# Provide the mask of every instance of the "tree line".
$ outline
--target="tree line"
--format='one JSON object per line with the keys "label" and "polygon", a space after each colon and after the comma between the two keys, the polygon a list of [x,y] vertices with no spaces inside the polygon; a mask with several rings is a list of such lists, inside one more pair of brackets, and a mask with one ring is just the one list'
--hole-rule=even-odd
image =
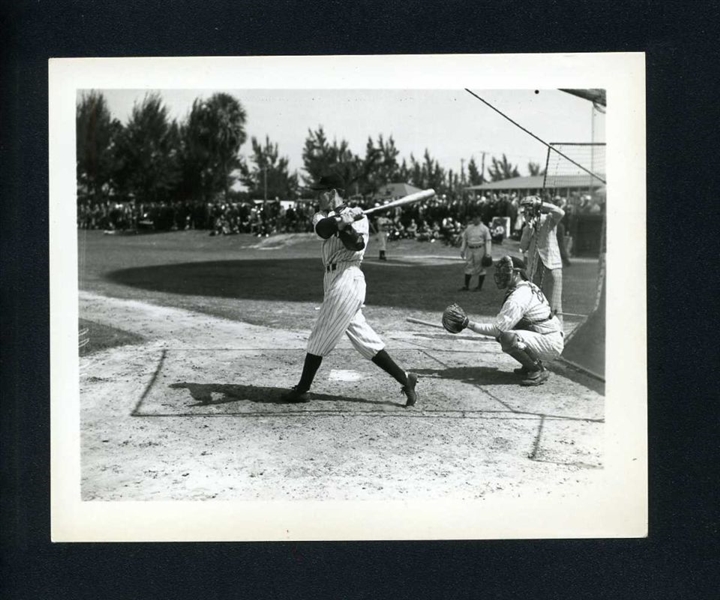
{"label": "tree line", "polygon": [[[307,187],[328,169],[339,172],[347,183],[347,195],[369,196],[388,183],[405,182],[422,189],[433,188],[437,193],[457,200],[465,187],[520,176],[519,169],[504,156],[491,159],[486,178],[473,157],[468,161],[467,172],[443,168],[427,149],[422,157],[401,158],[392,136],[368,137],[363,156],[354,153],[346,140],[329,139],[322,126],[308,131],[302,154],[304,173],[290,172],[288,158],[281,155],[278,145],[266,137],[262,141],[252,136],[248,155],[240,154],[240,148],[247,142],[246,125],[248,116],[240,101],[227,93],[216,93],[206,99],[196,98],[185,120],[170,119],[169,110],[158,93],[150,93],[134,105],[126,125],[113,117],[103,94],[96,90],[81,95],[77,105],[77,166],[78,200],[93,202],[135,199],[142,202],[207,202],[255,199],[296,199],[308,196]],[[541,174],[540,166],[532,162],[527,165],[530,175]],[[238,180],[246,191],[237,191],[232,188]]]}

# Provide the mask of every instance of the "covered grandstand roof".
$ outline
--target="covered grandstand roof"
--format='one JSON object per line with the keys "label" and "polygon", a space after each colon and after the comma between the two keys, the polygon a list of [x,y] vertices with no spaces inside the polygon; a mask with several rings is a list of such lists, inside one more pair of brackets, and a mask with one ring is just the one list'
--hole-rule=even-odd
{"label": "covered grandstand roof", "polygon": [[[543,175],[533,176],[518,177],[492,182],[487,182],[483,184],[464,188],[471,191],[516,190],[543,189],[545,177]],[[590,187],[600,187],[603,183],[591,176],[582,174],[584,175],[566,175],[548,176],[546,188],[575,188],[586,189]]]}

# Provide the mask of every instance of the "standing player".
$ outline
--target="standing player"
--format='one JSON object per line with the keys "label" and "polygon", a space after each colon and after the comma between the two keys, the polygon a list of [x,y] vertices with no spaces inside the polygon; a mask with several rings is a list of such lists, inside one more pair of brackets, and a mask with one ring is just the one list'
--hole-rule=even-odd
{"label": "standing player", "polygon": [[312,189],[318,191],[320,210],[313,217],[314,232],[323,240],[321,252],[324,269],[324,297],[319,316],[308,341],[306,357],[299,383],[281,397],[284,402],[308,402],[311,385],[324,357],[330,354],[345,333],[354,347],[364,358],[373,362],[397,380],[402,386],[401,390],[406,396],[406,407],[414,406],[417,396],[415,389],[418,379],[416,374],[408,373],[397,365],[386,351],[384,343],[366,321],[362,312],[362,306],[365,300],[366,284],[363,272],[360,268],[369,236],[369,223],[367,217],[354,220],[362,214],[362,210],[347,208],[341,195],[344,191],[344,183],[341,177],[335,174],[322,176]]}
{"label": "standing player", "polygon": [[461,307],[454,305],[448,306],[443,315],[443,326],[452,333],[458,333],[466,327],[479,334],[495,337],[501,345],[502,351],[510,355],[522,365],[513,371],[522,377],[520,385],[527,386],[535,386],[543,384],[551,375],[542,363],[559,357],[564,348],[564,336],[561,322],[552,312],[549,304],[542,292],[536,285],[528,281],[524,261],[515,257],[505,256],[496,264],[494,278],[498,288],[507,290],[501,310],[492,323],[488,324],[480,323],[469,319]]}
{"label": "standing player", "polygon": [[[474,291],[481,291],[486,275],[485,265],[484,262],[491,262],[491,235],[489,229],[482,223],[480,214],[477,212],[473,215],[472,222],[461,234],[461,248],[460,255],[462,259],[466,261],[464,286],[459,291],[468,291],[471,279],[474,275],[478,277],[478,284]],[[487,257],[486,261],[482,260]]]}
{"label": "standing player", "polygon": [[553,314],[557,315],[561,322],[563,318],[562,299],[562,260],[557,238],[557,226],[566,213],[559,207],[549,202],[544,202],[536,196],[528,196],[521,201],[521,205],[525,218],[526,224],[523,230],[519,249],[525,253],[529,279],[539,285],[549,299]]}
{"label": "standing player", "polygon": [[378,243],[379,253],[379,260],[387,261],[386,250],[387,252],[387,242],[391,225],[391,221],[385,215],[379,215],[375,221],[376,239]]}
{"label": "standing player", "polygon": [[[569,258],[567,245],[566,234],[567,230],[565,224],[567,213],[559,222],[556,229],[557,239],[559,249],[563,266],[564,267],[568,267],[572,264]],[[553,197],[553,204],[554,204],[565,211],[565,207],[567,203],[564,199],[559,196]]]}

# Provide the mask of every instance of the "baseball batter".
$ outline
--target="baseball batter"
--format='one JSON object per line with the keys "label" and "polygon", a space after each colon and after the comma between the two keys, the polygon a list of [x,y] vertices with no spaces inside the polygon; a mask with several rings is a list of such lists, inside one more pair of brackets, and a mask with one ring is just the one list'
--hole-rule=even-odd
{"label": "baseball batter", "polygon": [[308,402],[311,385],[324,357],[330,354],[344,335],[348,336],[353,347],[365,358],[373,362],[397,380],[402,386],[401,390],[406,396],[406,408],[416,404],[417,375],[407,372],[396,364],[387,352],[384,344],[377,334],[366,321],[362,311],[366,293],[366,283],[361,266],[369,236],[369,222],[360,209],[347,208],[341,195],[344,190],[344,182],[337,174],[330,174],[323,177],[311,188],[319,192],[319,210],[313,217],[314,232],[322,239],[321,253],[324,272],[324,297],[318,319],[309,337],[304,365],[299,383],[283,396],[282,400],[288,402]]}
{"label": "baseball batter", "polygon": [[460,291],[468,291],[472,277],[477,275],[478,279],[478,283],[474,291],[481,291],[486,275],[486,271],[482,261],[485,256],[490,257],[492,247],[490,230],[482,222],[479,214],[475,214],[472,219],[472,223],[465,229],[461,235],[461,248],[460,255],[462,259],[466,261],[465,270],[465,277],[464,284]]}
{"label": "baseball batter", "polygon": [[522,365],[513,371],[522,377],[520,384],[524,386],[534,386],[543,384],[551,376],[542,361],[550,361],[558,357],[564,349],[564,336],[561,322],[552,312],[550,305],[541,290],[534,284],[528,280],[524,262],[516,257],[505,256],[496,264],[494,276],[498,288],[507,290],[501,310],[492,323],[479,323],[468,318],[460,306],[450,305],[443,314],[443,326],[452,333],[457,333],[466,327],[479,334],[495,337],[501,345],[502,351],[510,355]]}
{"label": "baseball batter", "polygon": [[565,211],[551,203],[543,202],[537,196],[530,196],[523,199],[521,203],[526,222],[520,242],[520,250],[525,252],[529,278],[540,286],[545,294],[549,298],[553,314],[557,315],[561,322],[563,318],[562,299],[562,259],[557,238],[557,226],[565,215]]}

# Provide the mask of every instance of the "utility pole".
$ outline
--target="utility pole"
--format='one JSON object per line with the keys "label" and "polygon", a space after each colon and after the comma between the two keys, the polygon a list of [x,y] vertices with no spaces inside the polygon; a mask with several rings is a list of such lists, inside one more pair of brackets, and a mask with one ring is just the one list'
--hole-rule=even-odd
{"label": "utility pole", "polygon": [[481,184],[484,183],[485,157],[485,151],[483,151],[482,154],[482,159],[480,175],[481,175]]}
{"label": "utility pole", "polygon": [[267,165],[263,165],[264,181],[264,202],[268,201],[267,200]]}

